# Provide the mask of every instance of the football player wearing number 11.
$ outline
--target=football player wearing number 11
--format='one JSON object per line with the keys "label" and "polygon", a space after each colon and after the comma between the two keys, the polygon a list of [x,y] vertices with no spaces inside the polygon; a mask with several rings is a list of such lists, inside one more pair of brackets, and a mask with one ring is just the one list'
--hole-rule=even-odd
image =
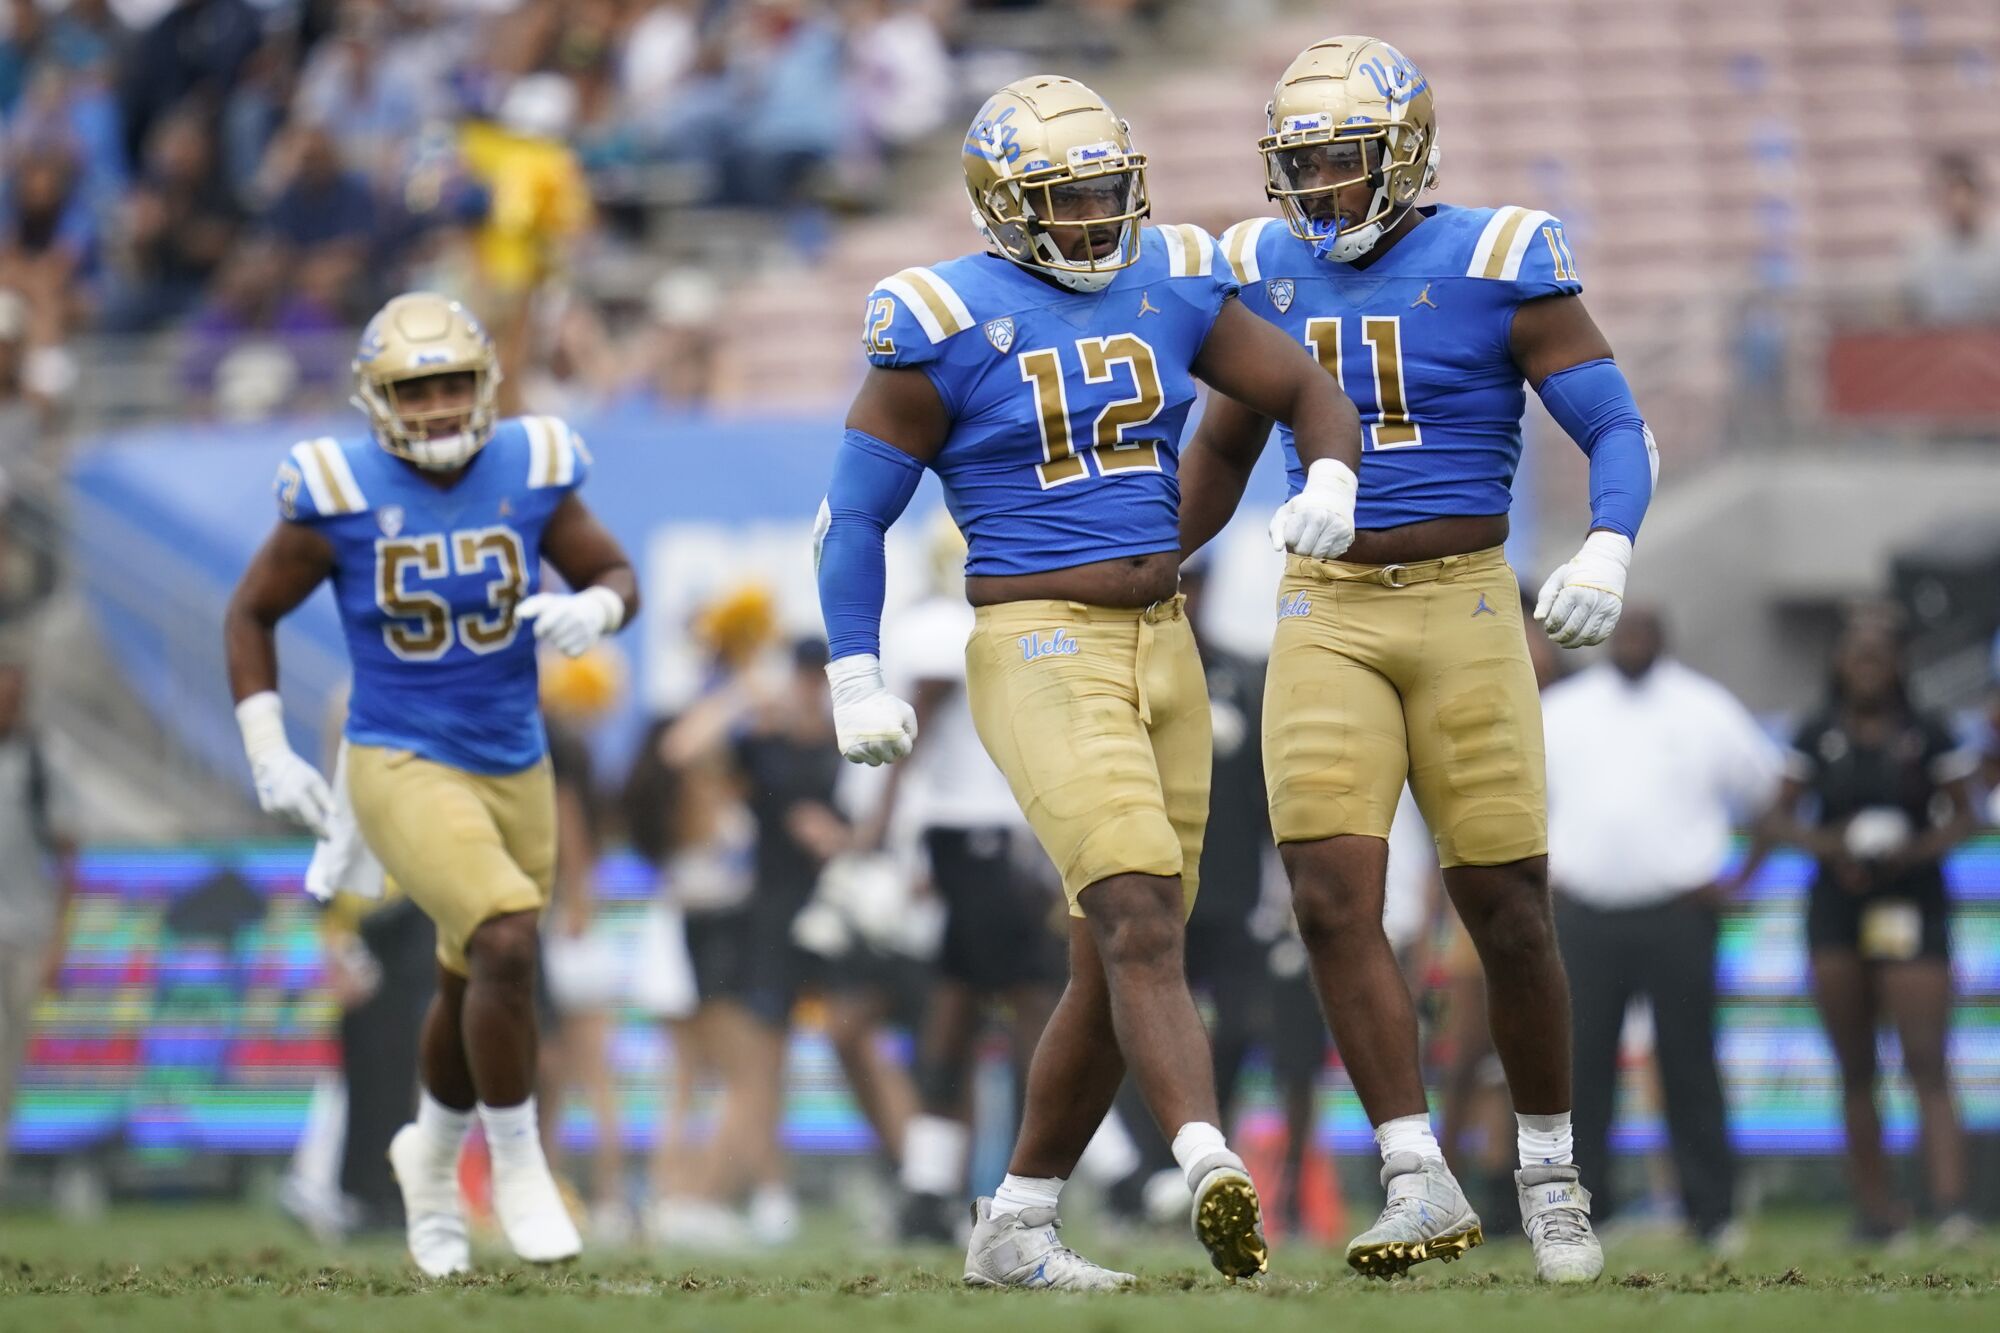
{"label": "football player wearing number 11", "polygon": [[930,466],[968,543],[966,592],[977,612],[967,651],[967,694],[977,730],[1062,878],[1071,906],[1070,978],[1031,1062],[1023,1121],[1007,1177],[993,1198],[977,1200],[964,1280],[972,1284],[1094,1290],[1131,1281],[1065,1249],[1054,1230],[1059,1191],[1130,1069],[1194,1191],[1193,1227],[1215,1266],[1230,1279],[1263,1272],[1267,1258],[1255,1188],[1221,1133],[1205,1035],[1185,981],[1182,946],[1208,808],[1211,747],[1208,694],[1178,589],[1178,446],[1198,379],[1289,425],[1302,456],[1345,482],[1288,514],[1289,549],[1313,558],[1339,555],[1351,538],[1357,413],[1299,345],[1244,310],[1212,240],[1195,226],[1146,226],[1145,164],[1123,124],[1093,91],[1067,78],[1035,76],[1004,87],[982,107],[965,141],[962,165],[986,251],[886,278],[868,304],[863,336],[871,368],[851,409],[824,509],[818,557],[838,744],[848,759],[874,764],[901,759],[916,739],[911,707],[887,692],[878,660],[886,533]]}
{"label": "football player wearing number 11", "polygon": [[[415,1120],[393,1138],[389,1156],[404,1199],[411,1257],[431,1277],[467,1270],[471,1262],[455,1167],[476,1111],[491,1151],[494,1212],[519,1257],[544,1264],[576,1256],[581,1245],[540,1148],[535,1111],[537,922],[555,867],[555,799],[537,693],[536,640],[575,657],[629,620],[639,601],[628,558],[576,495],[591,461],[578,440],[555,418],[494,419],[499,370],[489,336],[459,304],[429,292],[397,296],[366,326],[353,367],[371,432],[349,440],[319,439],[294,446],[275,478],[280,519],[235,590],[224,624],[229,678],[261,806],[309,827],[322,841],[319,855],[350,866],[356,834],[390,877],[436,924],[440,982],[420,1039],[421,1098]],[[354,669],[336,792],[287,742],[277,693],[276,624],[330,578]],[[574,592],[541,591],[545,558]]]}
{"label": "football player wearing number 11", "polygon": [[[1343,561],[1289,560],[1265,696],[1265,758],[1271,813],[1322,1005],[1381,1149],[1388,1207],[1347,1250],[1360,1272],[1390,1277],[1427,1258],[1452,1259],[1482,1240],[1482,1226],[1444,1163],[1430,1128],[1411,999],[1382,928],[1386,837],[1406,777],[1437,843],[1447,889],[1484,963],[1493,1033],[1519,1119],[1518,1201],[1543,1279],[1593,1280],[1603,1264],[1571,1153],[1569,1000],[1548,898],[1542,725],[1513,576],[1502,555],[1527,382],[1590,458],[1591,524],[1580,552],[1545,583],[1534,614],[1561,646],[1601,643],[1617,622],[1633,540],[1652,491],[1657,455],[1627,385],[1578,295],[1581,287],[1560,222],[1543,212],[1416,205],[1439,164],[1431,85],[1404,55],[1374,38],[1351,36],[1316,42],[1283,73],[1267,109],[1266,188],[1285,216],[1240,222],[1220,242],[1248,307],[1282,329],[1352,391],[1368,425],[1353,544]],[[1184,464],[1186,546],[1195,551],[1226,522],[1271,425],[1254,408],[1218,401],[1206,416]],[[1297,505],[1326,487],[1317,464],[1282,432]]]}

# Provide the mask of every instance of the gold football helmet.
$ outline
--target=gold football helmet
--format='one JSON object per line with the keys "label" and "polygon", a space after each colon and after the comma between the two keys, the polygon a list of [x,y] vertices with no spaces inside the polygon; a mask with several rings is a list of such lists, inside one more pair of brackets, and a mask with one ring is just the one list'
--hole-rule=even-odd
{"label": "gold football helmet", "polygon": [[[387,451],[424,469],[442,471],[464,465],[489,439],[495,426],[497,389],[502,377],[494,344],[480,323],[459,302],[433,292],[411,292],[393,298],[367,323],[352,364],[357,390],[351,401],[367,415],[378,443]],[[438,410],[400,404],[398,387],[416,380],[453,373],[470,373],[474,379],[470,408],[457,404]],[[461,429],[438,437],[428,433],[432,423],[463,418]]]}
{"label": "gold football helmet", "polygon": [[1016,81],[996,92],[980,109],[964,140],[963,169],[976,224],[1007,258],[1078,292],[1100,291],[1140,256],[1140,221],[1151,212],[1145,181],[1146,158],[1132,149],[1129,127],[1094,91],[1067,77],[1040,75]]}
{"label": "gold football helmet", "polygon": [[[1420,191],[1435,185],[1439,159],[1434,102],[1429,83],[1409,59],[1388,43],[1367,36],[1349,35],[1323,39],[1304,50],[1281,75],[1266,110],[1269,131],[1259,142],[1267,173],[1267,196],[1280,202],[1293,234],[1322,244],[1324,253],[1339,262],[1351,262],[1366,254],[1414,205]],[[1337,192],[1362,183],[1374,187],[1366,214],[1358,220],[1341,216],[1334,202]]]}

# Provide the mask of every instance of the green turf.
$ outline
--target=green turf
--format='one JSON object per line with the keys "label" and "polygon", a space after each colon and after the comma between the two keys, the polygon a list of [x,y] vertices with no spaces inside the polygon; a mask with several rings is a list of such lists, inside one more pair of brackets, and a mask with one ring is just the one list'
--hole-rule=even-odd
{"label": "green turf", "polygon": [[465,1330],[477,1333],[777,1329],[791,1333],[875,1329],[992,1329],[1024,1333],[1254,1329],[1261,1333],[1376,1328],[1482,1333],[1499,1330],[1758,1328],[1889,1333],[2000,1327],[2000,1241],[1957,1255],[1868,1256],[1846,1247],[1833,1219],[1765,1220],[1741,1259],[1721,1265],[1669,1240],[1634,1239],[1612,1245],[1605,1281],[1588,1289],[1551,1290],[1534,1284],[1520,1243],[1491,1244],[1455,1266],[1426,1265],[1396,1284],[1351,1278],[1335,1254],[1295,1246],[1279,1250],[1273,1274],[1259,1285],[1229,1288],[1202,1267],[1190,1240],[1079,1241],[1093,1256],[1133,1267],[1144,1276],[1138,1291],[1095,1297],[962,1290],[956,1253],[842,1249],[821,1231],[799,1251],[728,1260],[621,1253],[552,1272],[528,1270],[490,1253],[477,1276],[445,1283],[424,1282],[388,1243],[323,1252],[274,1215],[205,1208],[129,1208],[85,1227],[21,1215],[0,1216],[0,1329],[55,1333],[116,1328],[159,1330]]}

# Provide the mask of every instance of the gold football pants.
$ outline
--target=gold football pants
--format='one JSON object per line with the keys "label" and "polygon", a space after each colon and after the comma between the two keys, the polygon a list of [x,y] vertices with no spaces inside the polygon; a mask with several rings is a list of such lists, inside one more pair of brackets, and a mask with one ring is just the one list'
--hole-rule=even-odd
{"label": "gold football pants", "polygon": [[1402,566],[1374,566],[1288,557],[1264,702],[1264,754],[1274,837],[1282,844],[1353,834],[1386,838],[1406,778],[1437,844],[1442,866],[1505,864],[1547,852],[1543,732],[1536,684],[1527,651],[1517,583],[1499,548]]}
{"label": "gold football pants", "polygon": [[1208,806],[1211,762],[1211,723],[1205,679],[1182,597],[1143,610],[1107,608],[1062,601],[1023,601],[978,608],[967,650],[967,694],[978,732],[1063,881],[1073,917],[1085,915],[1078,897],[1087,886],[1116,874],[1134,873],[1181,878],[1186,908],[1193,904]]}
{"label": "gold football pants", "polygon": [[509,776],[480,775],[427,760],[407,750],[350,744],[347,763],[348,791],[362,836],[396,884],[429,916],[437,928],[439,963],[456,974],[467,973],[465,946],[478,925],[499,915],[539,910],[546,904],[554,878],[556,833],[554,786],[548,758]]}

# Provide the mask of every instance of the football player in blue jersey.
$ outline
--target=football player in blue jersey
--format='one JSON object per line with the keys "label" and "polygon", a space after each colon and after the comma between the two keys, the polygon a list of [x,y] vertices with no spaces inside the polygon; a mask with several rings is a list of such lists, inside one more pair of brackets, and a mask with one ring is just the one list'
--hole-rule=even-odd
{"label": "football player in blue jersey", "polygon": [[1360,431],[1353,407],[1294,342],[1242,309],[1212,240],[1196,226],[1146,226],[1145,164],[1124,125],[1091,90],[1069,79],[1039,75],[1008,85],[985,103],[966,138],[962,165],[986,251],[886,278],[867,302],[863,341],[871,368],[850,411],[822,518],[818,589],[829,635],[837,740],[848,759],[874,764],[902,758],[916,739],[912,709],[887,691],[878,659],[886,529],[906,506],[926,465],[939,474],[952,515],[968,541],[966,593],[977,611],[966,651],[968,700],[977,730],[1062,878],[1071,906],[1070,979],[1031,1062],[1024,1117],[1007,1177],[993,1198],[977,1200],[965,1278],[970,1284],[1093,1289],[1131,1281],[1067,1251],[1054,1230],[1059,1190],[1112,1101],[1128,1066],[1188,1176],[1195,1231],[1218,1269],[1231,1278],[1261,1272],[1267,1263],[1256,1190],[1220,1131],[1205,1036],[1184,977],[1182,947],[1208,806],[1211,742],[1207,690],[1178,589],[1179,440],[1200,379],[1290,426],[1299,451],[1335,479],[1335,492],[1287,515],[1289,549],[1328,558],[1347,546]]}
{"label": "football player in blue jersey", "polygon": [[[1651,438],[1605,340],[1578,299],[1581,286],[1561,222],[1534,209],[1418,206],[1440,160],[1430,84],[1396,48],[1365,36],[1316,42],[1283,73],[1267,111],[1267,191],[1283,214],[1238,223],[1220,241],[1246,307],[1285,331],[1353,395],[1367,425],[1353,544],[1340,561],[1289,558],[1267,684],[1264,741],[1271,813],[1323,1007],[1382,1150],[1387,1209],[1347,1250],[1356,1270],[1390,1277],[1427,1258],[1454,1258],[1482,1240],[1481,1224],[1445,1165],[1429,1125],[1412,1001],[1382,927],[1386,838],[1406,776],[1438,845],[1445,882],[1485,964],[1492,1029],[1519,1118],[1518,1204],[1545,1280],[1593,1280],[1603,1264],[1571,1153],[1569,1007],[1547,885],[1542,725],[1514,578],[1503,557],[1526,382],[1590,458],[1591,521],[1580,551],[1544,585],[1533,614],[1562,646],[1601,643],[1618,619],[1633,540],[1651,493],[1657,461]],[[1219,399],[1205,416],[1183,466],[1186,547],[1195,550],[1226,522],[1271,428],[1267,415]],[[1280,426],[1293,492],[1281,514],[1346,490]]]}
{"label": "football player in blue jersey", "polygon": [[[580,441],[556,418],[495,419],[499,369],[490,337],[459,304],[430,292],[397,296],[366,327],[353,368],[369,434],[296,444],[276,474],[279,521],[236,588],[224,624],[230,684],[261,807],[310,827],[336,864],[354,864],[354,835],[437,926],[440,987],[421,1033],[421,1105],[389,1149],[406,1208],[410,1253],[426,1275],[441,1276],[470,1267],[455,1164],[476,1110],[492,1154],[494,1208],[511,1247],[525,1260],[548,1263],[576,1256],[580,1242],[539,1145],[535,1110],[537,925],[555,866],[555,800],[537,694],[536,640],[575,657],[628,621],[639,600],[628,558],[576,495],[591,462]],[[276,624],[331,579],[354,671],[337,792],[287,742],[277,688]],[[542,591],[543,559],[575,592]]]}

